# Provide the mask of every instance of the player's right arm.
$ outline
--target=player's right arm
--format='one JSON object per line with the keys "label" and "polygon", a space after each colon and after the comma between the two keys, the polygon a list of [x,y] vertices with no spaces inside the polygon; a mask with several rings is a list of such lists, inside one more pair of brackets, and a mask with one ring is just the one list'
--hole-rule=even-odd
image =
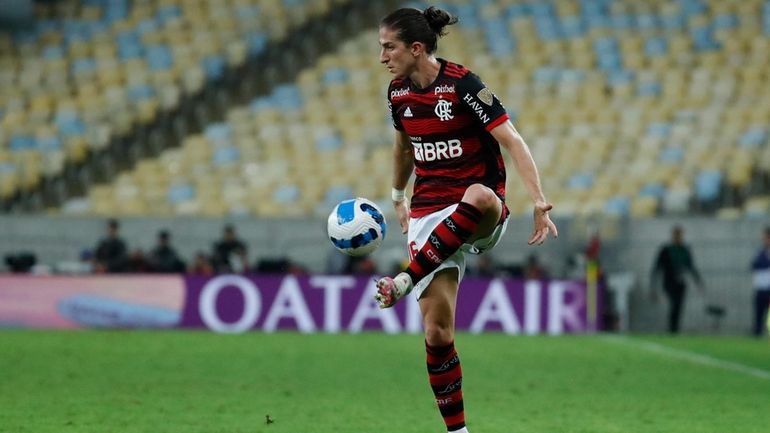
{"label": "player's right arm", "polygon": [[[394,190],[405,191],[409,179],[414,169],[414,162],[411,142],[407,133],[397,129],[393,148],[393,186]],[[409,216],[409,199],[405,197],[400,200],[394,200],[394,207],[403,233],[408,232]]]}

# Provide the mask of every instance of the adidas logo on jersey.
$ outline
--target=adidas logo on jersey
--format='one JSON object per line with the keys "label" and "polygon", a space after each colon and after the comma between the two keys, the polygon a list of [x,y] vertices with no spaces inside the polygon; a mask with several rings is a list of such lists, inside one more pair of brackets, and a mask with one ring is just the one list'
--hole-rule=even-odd
{"label": "adidas logo on jersey", "polygon": [[412,111],[411,110],[408,106],[404,112],[403,117],[413,117]]}

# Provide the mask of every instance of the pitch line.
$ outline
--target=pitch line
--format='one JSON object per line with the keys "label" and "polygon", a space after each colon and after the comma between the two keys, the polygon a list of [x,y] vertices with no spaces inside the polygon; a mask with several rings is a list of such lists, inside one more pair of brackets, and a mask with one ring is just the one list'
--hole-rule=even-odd
{"label": "pitch line", "polygon": [[697,364],[713,367],[736,372],[767,380],[770,380],[770,371],[752,367],[739,363],[724,360],[710,356],[701,354],[686,350],[672,348],[661,344],[642,340],[631,339],[626,337],[612,336],[608,336],[604,338],[609,342],[621,343],[636,347],[651,352],[660,354],[668,357],[682,360]]}

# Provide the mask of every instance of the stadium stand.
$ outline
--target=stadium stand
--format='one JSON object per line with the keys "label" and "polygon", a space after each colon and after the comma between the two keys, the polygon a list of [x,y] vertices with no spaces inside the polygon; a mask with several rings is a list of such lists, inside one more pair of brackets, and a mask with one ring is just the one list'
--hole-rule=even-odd
{"label": "stadium stand", "polygon": [[[533,149],[549,198],[557,204],[556,213],[566,216],[608,215],[639,217],[701,212],[728,218],[740,216],[765,217],[770,210],[770,83],[766,65],[770,62],[770,0],[605,0],[575,1],[451,0],[439,4],[462,18],[440,47],[440,55],[472,67],[496,91]],[[43,177],[60,174],[66,161],[83,161],[91,150],[105,147],[111,138],[150,123],[166,110],[175,110],[183,96],[204,89],[207,80],[239,80],[256,69],[238,69],[248,57],[268,48],[312,16],[321,17],[348,5],[341,1],[179,2],[158,0],[127,2],[63,2],[73,19],[37,26],[35,33],[0,40],[11,56],[3,56],[1,111],[0,190],[5,201],[19,191],[35,190]],[[319,44],[304,49],[328,51],[293,79],[273,68],[264,81],[273,84],[252,100],[206,98],[197,119],[205,125],[198,131],[182,127],[180,147],[168,149],[157,136],[146,139],[157,151],[102,184],[90,185],[86,197],[67,201],[59,212],[107,215],[168,214],[197,215],[250,214],[260,216],[323,214],[338,199],[355,194],[385,200],[389,181],[389,145],[392,136],[383,96],[388,77],[377,62],[375,20],[358,26],[369,30],[325,47]],[[509,202],[515,214],[528,212],[524,192],[512,175]]]}
{"label": "stadium stand", "polygon": [[5,202],[38,188],[44,179],[64,175],[65,167],[81,165],[88,157],[103,151],[115,138],[123,137],[157,120],[160,114],[178,109],[185,98],[200,93],[208,83],[223,79],[226,71],[243,65],[248,57],[260,54],[269,42],[285,38],[289,31],[347,1],[312,0],[304,1],[238,1],[112,0],[42,2],[37,6],[34,27],[12,34],[0,32],[0,196]]}

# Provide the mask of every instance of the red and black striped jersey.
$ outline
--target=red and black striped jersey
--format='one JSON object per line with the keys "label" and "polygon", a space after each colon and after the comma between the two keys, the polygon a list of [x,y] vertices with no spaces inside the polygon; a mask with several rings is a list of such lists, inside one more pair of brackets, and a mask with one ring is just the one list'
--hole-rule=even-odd
{"label": "red and black striped jersey", "polygon": [[466,189],[474,183],[481,183],[492,189],[504,202],[506,173],[499,144],[492,136],[489,131],[509,119],[505,109],[495,95],[483,84],[479,77],[463,66],[438,58],[441,65],[438,75],[434,82],[426,88],[418,88],[408,79],[392,79],[388,91],[388,101],[395,128],[406,133],[411,141],[415,167],[415,181],[411,204],[411,217],[420,217],[461,201]]}

